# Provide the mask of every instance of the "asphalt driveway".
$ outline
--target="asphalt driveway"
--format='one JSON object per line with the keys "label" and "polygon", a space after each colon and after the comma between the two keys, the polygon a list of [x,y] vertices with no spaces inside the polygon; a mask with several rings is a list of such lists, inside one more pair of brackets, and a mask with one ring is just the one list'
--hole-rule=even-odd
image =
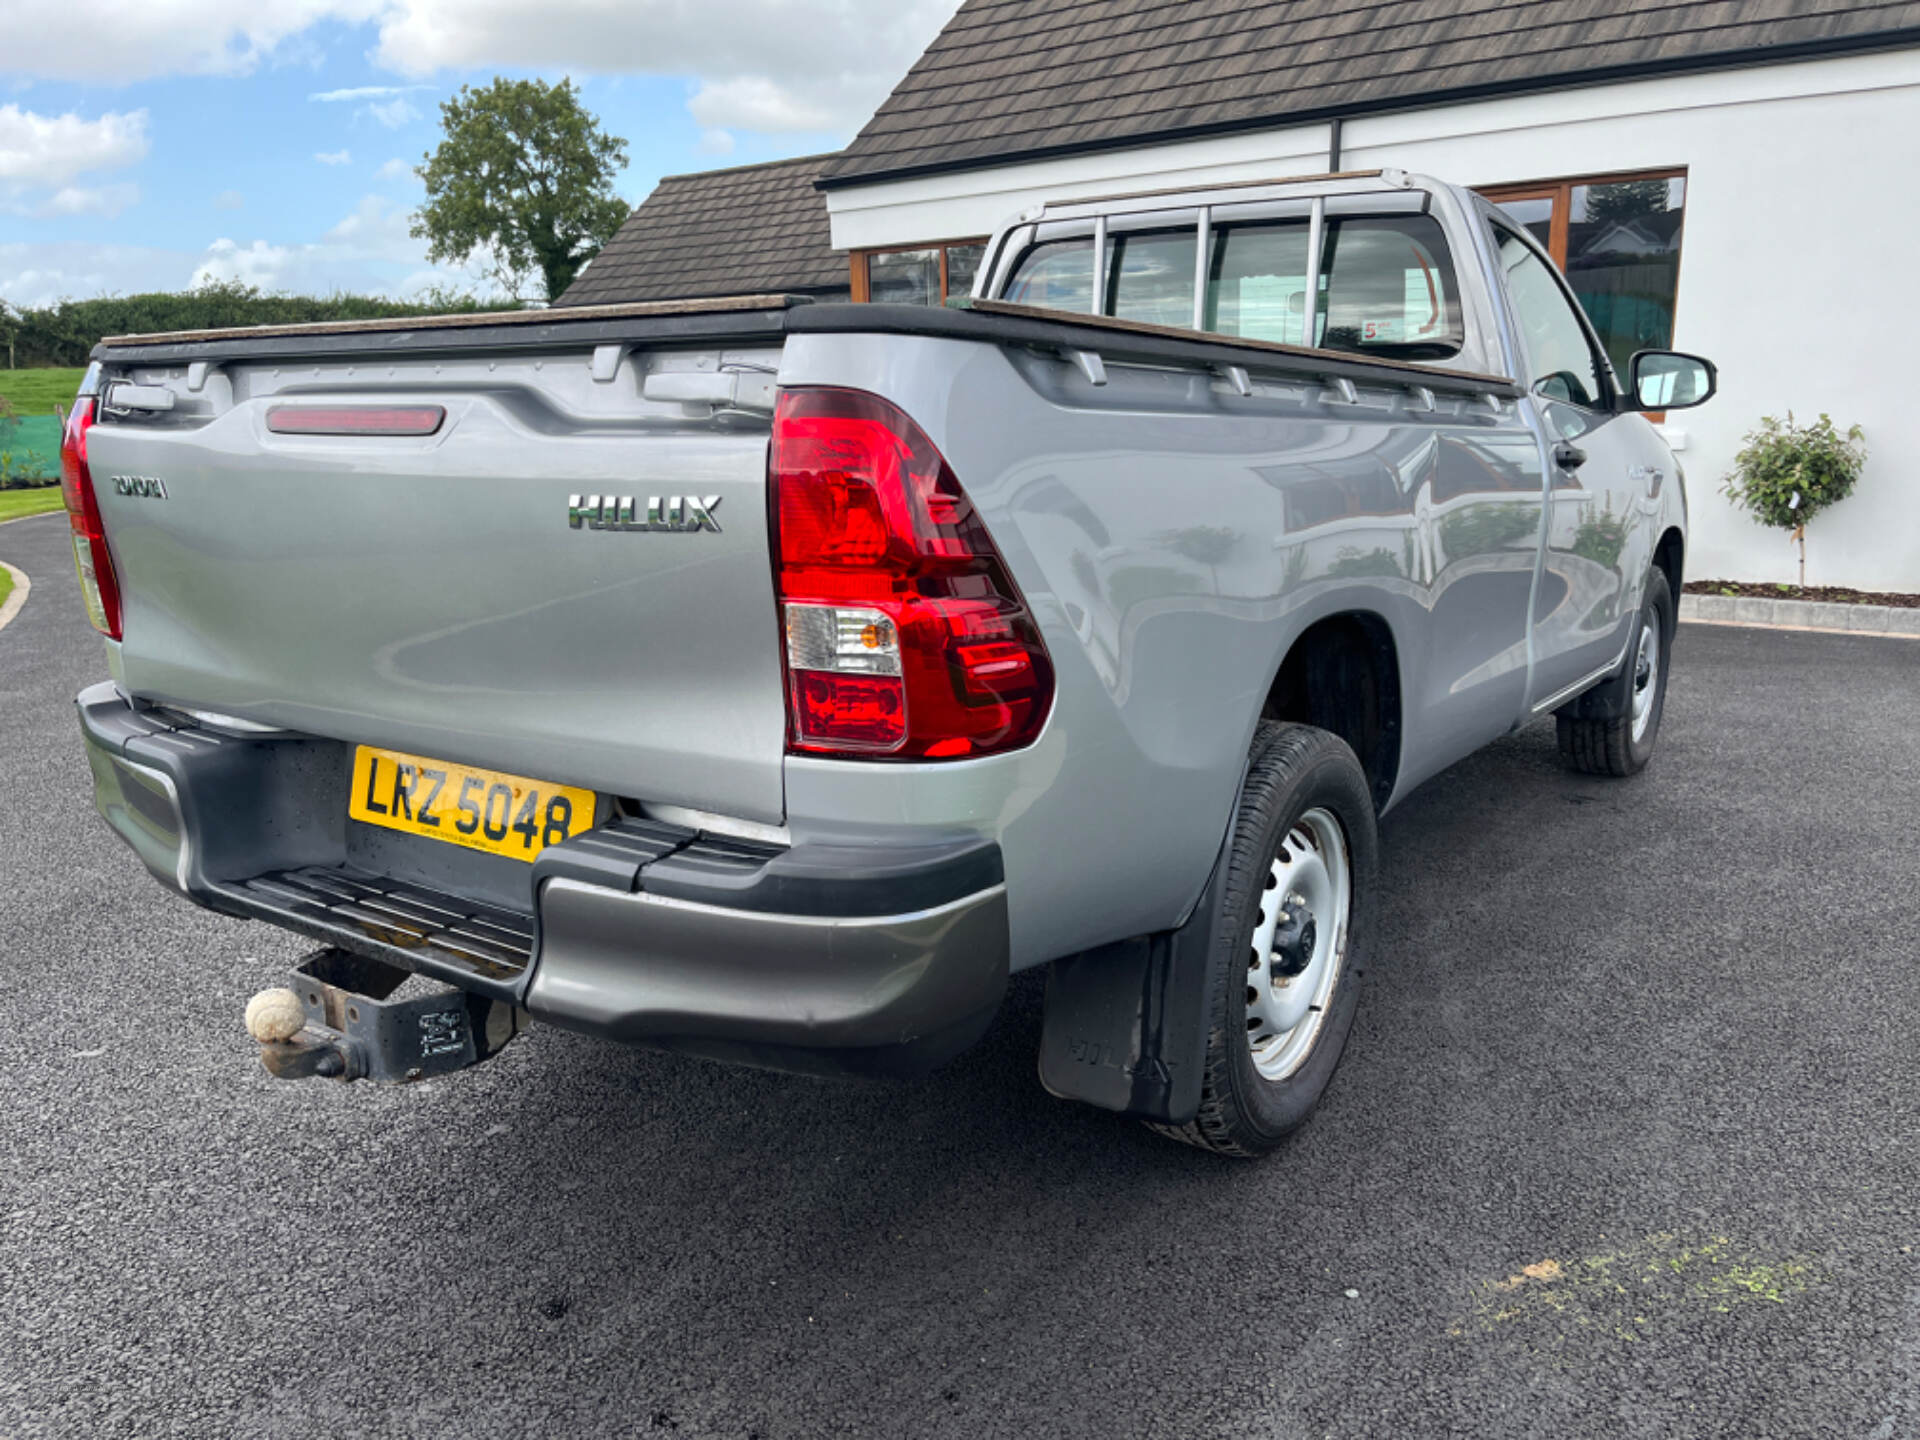
{"label": "asphalt driveway", "polygon": [[77,597],[62,515],[0,527],[0,556],[32,575],[32,595],[0,643],[0,1435],[582,1435],[978,1437],[1920,1436],[1920,643],[1686,626],[1680,635],[1660,757],[1638,780],[1606,784],[1560,771],[1549,725],[1507,739],[1426,786],[1386,823],[1384,962],[1369,974],[1350,1054],[1319,1116],[1282,1155],[1260,1166],[1217,1160],[1044,1095],[1033,1076],[1040,989],[1022,982],[984,1045],[932,1080],[892,1088],[743,1072],[537,1029],[483,1068],[402,1092],[266,1079],[239,1024],[242,1006],[304,948],[268,928],[215,918],[166,895],[96,821],[70,697],[105,670]]}

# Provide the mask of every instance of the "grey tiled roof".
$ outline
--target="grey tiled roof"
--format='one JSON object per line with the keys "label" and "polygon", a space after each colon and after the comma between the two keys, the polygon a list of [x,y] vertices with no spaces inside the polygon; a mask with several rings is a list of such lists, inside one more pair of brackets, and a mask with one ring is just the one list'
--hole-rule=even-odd
{"label": "grey tiled roof", "polygon": [[778,162],[664,178],[557,303],[565,306],[847,288],[849,273],[848,255],[831,249],[826,201],[813,185],[829,156],[811,156]]}
{"label": "grey tiled roof", "polygon": [[1844,50],[1920,44],[1920,4],[1806,0],[1181,0],[968,0],[848,148],[824,168],[826,186],[884,176],[980,166],[1233,129],[1247,129],[1646,75],[1723,68]]}

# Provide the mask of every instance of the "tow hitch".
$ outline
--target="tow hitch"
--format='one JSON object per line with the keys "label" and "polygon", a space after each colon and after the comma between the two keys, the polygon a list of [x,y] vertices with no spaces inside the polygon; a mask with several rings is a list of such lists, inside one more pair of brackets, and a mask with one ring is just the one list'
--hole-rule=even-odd
{"label": "tow hitch", "polygon": [[365,1078],[383,1084],[405,1084],[464,1069],[496,1054],[527,1024],[524,1009],[338,949],[323,948],[305,957],[293,970],[290,987],[260,991],[248,1004],[245,1020],[267,1070],[281,1080],[318,1076],[348,1081]]}

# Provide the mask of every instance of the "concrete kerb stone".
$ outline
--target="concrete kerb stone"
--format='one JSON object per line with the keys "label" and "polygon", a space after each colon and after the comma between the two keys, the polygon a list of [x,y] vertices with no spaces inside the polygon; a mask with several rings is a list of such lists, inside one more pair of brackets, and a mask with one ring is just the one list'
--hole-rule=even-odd
{"label": "concrete kerb stone", "polygon": [[0,630],[4,630],[25,605],[31,586],[29,578],[25,572],[0,561],[0,570],[6,571],[12,578],[12,588],[5,602],[0,605]]}
{"label": "concrete kerb stone", "polygon": [[1849,604],[1754,597],[1687,594],[1682,597],[1679,617],[1682,621],[1838,633],[1890,635],[1902,638],[1920,638],[1920,609],[1864,604]]}

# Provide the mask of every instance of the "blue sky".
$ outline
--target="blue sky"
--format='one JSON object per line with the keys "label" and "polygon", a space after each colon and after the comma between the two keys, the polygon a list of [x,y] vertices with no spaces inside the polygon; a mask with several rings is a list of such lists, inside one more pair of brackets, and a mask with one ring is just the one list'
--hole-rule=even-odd
{"label": "blue sky", "polygon": [[499,75],[573,76],[589,109],[630,147],[620,192],[636,204],[661,175],[827,150],[842,146],[957,6],[956,0],[827,0],[804,6],[776,0],[628,0],[614,7],[601,0],[150,0],[131,8],[106,0],[66,0],[9,21],[10,43],[0,58],[0,298],[24,305],[100,293],[182,288],[207,275],[243,279],[271,290],[407,292],[435,282],[484,289],[476,274],[429,266],[406,221],[421,192],[410,170],[438,139],[438,105],[460,88]]}

